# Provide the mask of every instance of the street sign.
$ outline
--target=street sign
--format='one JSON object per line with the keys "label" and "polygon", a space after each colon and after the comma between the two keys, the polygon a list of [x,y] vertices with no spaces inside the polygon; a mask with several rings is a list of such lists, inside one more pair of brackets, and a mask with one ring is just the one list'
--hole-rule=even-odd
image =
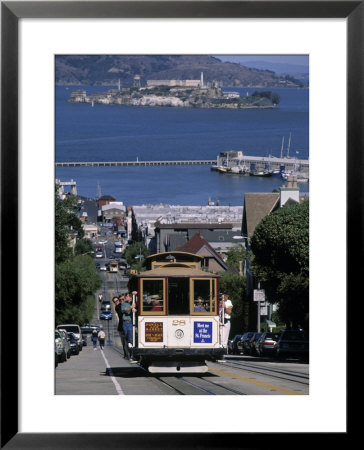
{"label": "street sign", "polygon": [[253,294],[253,299],[254,301],[263,302],[265,301],[265,290],[261,289],[254,289]]}

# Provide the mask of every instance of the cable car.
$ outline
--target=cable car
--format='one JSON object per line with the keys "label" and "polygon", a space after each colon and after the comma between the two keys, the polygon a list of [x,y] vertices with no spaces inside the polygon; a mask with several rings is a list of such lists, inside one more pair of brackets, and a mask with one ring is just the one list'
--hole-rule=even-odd
{"label": "cable car", "polygon": [[133,276],[130,284],[138,293],[136,300],[138,314],[135,325],[136,331],[132,353],[134,358],[151,373],[169,373],[198,372],[202,373],[209,370],[205,361],[218,359],[226,352],[221,343],[218,296],[220,275],[201,270],[201,262],[203,258],[195,254],[183,252],[168,252],[155,254],[146,258],[147,270]]}

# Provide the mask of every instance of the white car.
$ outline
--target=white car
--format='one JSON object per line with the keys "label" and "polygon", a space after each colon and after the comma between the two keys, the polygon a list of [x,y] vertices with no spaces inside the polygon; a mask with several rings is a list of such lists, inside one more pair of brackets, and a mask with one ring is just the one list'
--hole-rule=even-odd
{"label": "white car", "polygon": [[107,270],[106,266],[101,266],[99,270],[102,271],[106,271]]}
{"label": "white car", "polygon": [[96,258],[103,258],[103,252],[96,252]]}

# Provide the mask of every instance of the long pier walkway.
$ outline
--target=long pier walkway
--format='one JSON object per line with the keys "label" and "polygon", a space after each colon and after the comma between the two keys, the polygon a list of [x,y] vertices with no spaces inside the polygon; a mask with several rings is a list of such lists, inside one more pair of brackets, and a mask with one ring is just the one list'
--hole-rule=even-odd
{"label": "long pier walkway", "polygon": [[166,166],[189,165],[212,165],[216,164],[217,160],[188,160],[166,161],[141,161],[138,160],[134,161],[115,161],[109,162],[105,161],[101,162],[77,162],[79,161],[71,162],[56,162],[56,167],[99,167],[106,166],[104,167],[115,166]]}
{"label": "long pier walkway", "polygon": [[[214,166],[221,163],[221,158],[213,160],[170,160],[148,161],[139,160],[131,161],[91,161],[79,162],[81,161],[59,162],[55,163],[56,167],[113,167],[122,166],[126,167],[135,166],[168,166],[191,165],[203,165]],[[280,164],[284,164],[287,170],[295,167],[300,167],[301,170],[305,171],[309,171],[309,161],[295,158],[280,158],[270,157],[244,156],[238,163],[247,165],[254,164],[262,167],[269,164],[271,168],[279,168]]]}

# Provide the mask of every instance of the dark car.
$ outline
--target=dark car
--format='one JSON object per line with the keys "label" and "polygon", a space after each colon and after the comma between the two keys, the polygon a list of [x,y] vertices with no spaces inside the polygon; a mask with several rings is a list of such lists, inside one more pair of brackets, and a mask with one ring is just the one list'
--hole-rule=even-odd
{"label": "dark car", "polygon": [[109,310],[102,310],[100,314],[100,320],[111,320],[112,318],[112,314],[111,310],[107,309]]}
{"label": "dark car", "polygon": [[259,338],[262,334],[263,333],[257,332],[255,333],[254,333],[248,342],[248,353],[253,356],[256,355],[257,355],[256,347],[255,346]]}
{"label": "dark car", "polygon": [[71,348],[71,353],[75,355],[78,355],[80,350],[79,349],[78,339],[76,335],[74,333],[70,332],[67,332]]}
{"label": "dark car", "polygon": [[273,355],[273,351],[274,352],[277,339],[278,339],[279,333],[268,332],[264,332],[260,337],[257,342],[255,347],[257,355],[260,356]]}
{"label": "dark car", "polygon": [[82,340],[83,346],[87,346],[87,336],[84,334],[82,334]]}
{"label": "dark car", "polygon": [[237,346],[238,340],[239,342],[242,336],[243,335],[239,334],[232,337],[234,338],[228,341],[228,353],[231,354],[239,354],[240,352],[240,351]]}
{"label": "dark car", "polygon": [[285,358],[287,357],[300,358],[305,360],[308,359],[309,353],[309,341],[308,336],[306,332],[302,330],[282,330],[277,340],[274,352],[274,356],[278,358]]}
{"label": "dark car", "polygon": [[248,354],[248,343],[251,337],[253,336],[254,332],[247,332],[243,334],[240,340],[237,344],[239,350],[244,354]]}
{"label": "dark car", "polygon": [[103,301],[102,301],[101,305],[101,309],[104,310],[111,310],[111,305],[110,301],[106,300],[105,300]]}
{"label": "dark car", "polygon": [[100,328],[99,325],[98,325],[87,323],[82,326],[81,329],[82,334],[91,334],[94,329],[98,331],[99,331]]}

